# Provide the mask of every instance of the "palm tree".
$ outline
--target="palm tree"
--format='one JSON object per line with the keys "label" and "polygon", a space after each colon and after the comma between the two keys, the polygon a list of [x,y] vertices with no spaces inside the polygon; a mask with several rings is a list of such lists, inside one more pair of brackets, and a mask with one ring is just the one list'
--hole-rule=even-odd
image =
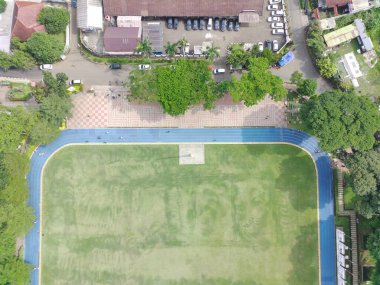
{"label": "palm tree", "polygon": [[152,51],[152,47],[150,42],[149,39],[143,39],[137,46],[135,50],[140,53],[145,57],[145,56],[149,57]]}
{"label": "palm tree", "polygon": [[187,46],[188,42],[184,37],[177,42],[178,47],[180,47],[184,56],[185,53],[185,47]]}
{"label": "palm tree", "polygon": [[164,48],[166,53],[170,58],[174,57],[177,47],[177,43],[173,43],[167,42],[167,43]]}
{"label": "palm tree", "polygon": [[204,53],[208,59],[212,62],[214,61],[214,59],[220,56],[220,49],[214,46],[214,44],[212,44],[210,48],[210,46],[208,46],[206,51]]}

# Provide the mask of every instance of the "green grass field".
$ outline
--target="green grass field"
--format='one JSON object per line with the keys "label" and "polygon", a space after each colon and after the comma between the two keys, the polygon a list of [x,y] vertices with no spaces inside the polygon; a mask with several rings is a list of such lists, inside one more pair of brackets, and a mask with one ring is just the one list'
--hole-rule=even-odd
{"label": "green grass field", "polygon": [[205,145],[205,165],[178,165],[178,145],[133,145],[119,146],[104,145],[100,146],[68,146],[52,157],[45,168],[43,180],[42,284],[65,284],[190,285],[196,284],[235,285],[318,285],[318,245],[316,175],[313,163],[306,153],[295,147],[287,145]]}

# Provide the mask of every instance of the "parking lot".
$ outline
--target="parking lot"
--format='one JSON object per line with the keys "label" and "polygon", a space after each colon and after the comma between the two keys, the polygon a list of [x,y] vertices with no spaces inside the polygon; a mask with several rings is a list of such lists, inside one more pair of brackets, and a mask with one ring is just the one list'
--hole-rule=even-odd
{"label": "parking lot", "polygon": [[259,23],[251,23],[249,27],[240,26],[240,31],[229,31],[227,30],[223,32],[214,30],[194,30],[186,31],[185,26],[185,20],[180,18],[177,30],[167,28],[166,21],[162,20],[161,23],[164,28],[164,45],[168,42],[174,43],[184,37],[190,44],[190,50],[192,50],[194,46],[201,46],[203,42],[213,42],[216,47],[220,48],[221,56],[224,56],[227,50],[228,45],[232,43],[253,43],[264,42],[267,40],[278,40],[280,47],[285,43],[285,35],[272,35],[272,30],[267,19],[270,13],[267,9],[268,1],[264,1],[263,16],[259,16]]}

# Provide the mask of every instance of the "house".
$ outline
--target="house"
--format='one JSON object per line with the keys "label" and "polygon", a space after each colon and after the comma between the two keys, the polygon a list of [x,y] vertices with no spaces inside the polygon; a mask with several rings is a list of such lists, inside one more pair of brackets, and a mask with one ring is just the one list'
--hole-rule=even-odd
{"label": "house", "polygon": [[333,9],[334,13],[335,16],[339,15],[338,10],[339,8],[348,9],[348,11],[350,11],[351,3],[352,5],[352,0],[326,0],[326,8],[331,9]]}
{"label": "house", "polygon": [[104,34],[104,49],[106,54],[120,55],[125,54],[125,55],[129,54],[133,54],[140,40],[141,36],[141,29],[138,27],[106,27]]}
{"label": "house", "polygon": [[77,25],[79,29],[86,30],[103,30],[103,9],[102,5],[101,0],[82,0],[78,1],[77,12]]}
{"label": "house", "polygon": [[43,3],[38,3],[22,1],[15,1],[14,14],[12,29],[12,37],[18,37],[21,41],[25,41],[35,32],[46,32],[45,27],[37,21],[37,17],[44,5]]}
{"label": "house", "polygon": [[239,13],[245,11],[254,11],[262,15],[263,8],[264,4],[264,0],[162,0],[158,1],[146,0],[103,0],[104,10],[104,16],[138,16],[155,18],[153,17],[192,17],[235,17],[239,16]]}
{"label": "house", "polygon": [[363,19],[355,19],[353,24],[348,25],[339,29],[324,35],[324,38],[327,46],[330,48],[337,46],[343,43],[351,40],[356,38],[363,52],[371,51],[374,47],[371,39],[366,33],[366,28],[362,20]]}
{"label": "house", "polygon": [[359,44],[362,51],[362,52],[366,52],[370,51],[374,49],[374,47],[373,43],[371,39],[367,34],[366,32],[366,28],[362,20],[363,19],[355,19],[355,21],[354,22],[359,32],[359,37],[358,35],[357,40]]}

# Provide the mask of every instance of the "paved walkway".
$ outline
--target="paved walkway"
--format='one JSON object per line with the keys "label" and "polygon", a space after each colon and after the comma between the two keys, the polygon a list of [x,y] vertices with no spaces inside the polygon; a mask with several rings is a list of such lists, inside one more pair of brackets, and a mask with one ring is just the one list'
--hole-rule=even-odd
{"label": "paved walkway", "polygon": [[346,210],[344,207],[344,196],[343,179],[343,175],[342,171],[338,168],[337,170],[338,186],[338,193],[339,215],[342,216],[346,216],[350,217],[350,229],[352,256],[352,269],[353,285],[359,285],[359,278],[358,257],[358,251],[357,228],[357,218],[356,211],[352,210]]}
{"label": "paved walkway", "polygon": [[160,105],[156,103],[144,104],[139,104],[134,102],[130,102],[126,99],[129,92],[121,87],[109,86],[95,86],[95,93],[87,93],[74,95],[73,101],[74,103],[73,116],[68,122],[68,128],[94,128],[117,127],[172,127],[189,128],[212,127],[265,126],[285,127],[287,125],[286,118],[286,105],[282,102],[275,102],[268,97],[258,104],[249,108],[241,104],[237,104],[231,101],[230,97],[226,97],[216,102],[216,107],[211,111],[204,110],[202,106],[193,107],[182,116],[174,117],[164,114]]}

